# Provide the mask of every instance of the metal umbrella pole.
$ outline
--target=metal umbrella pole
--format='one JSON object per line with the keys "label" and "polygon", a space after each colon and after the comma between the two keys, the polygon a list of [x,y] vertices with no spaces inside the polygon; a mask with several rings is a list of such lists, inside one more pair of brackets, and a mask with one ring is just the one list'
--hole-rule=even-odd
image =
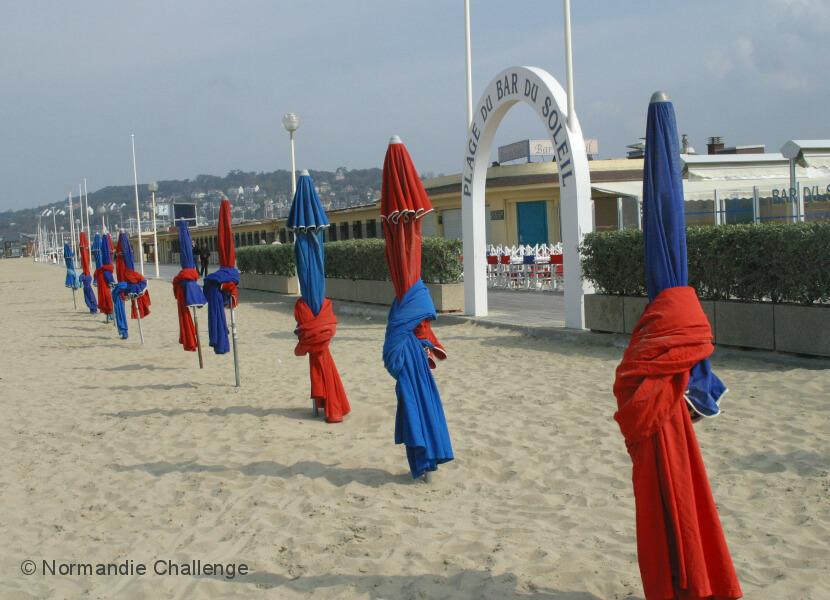
{"label": "metal umbrella pole", "polygon": [[240,388],[240,375],[238,357],[238,333],[234,308],[233,305],[233,298],[231,295],[230,302],[231,328],[232,336],[235,377],[235,386]]}
{"label": "metal umbrella pole", "polygon": [[140,337],[141,344],[144,345],[144,339],[142,325],[142,321],[140,312],[140,308],[136,306],[136,301],[135,297],[132,297],[131,300],[132,307],[136,312],[138,319],[138,325]]}
{"label": "metal umbrella pole", "polygon": [[[196,307],[191,307],[192,311],[196,336],[198,357],[199,361],[199,365],[200,369],[203,369],[203,358],[201,345],[200,340],[197,312]],[[237,380],[238,382],[238,375]],[[236,355],[235,358],[236,361]]]}
{"label": "metal umbrella pole", "polygon": [[76,290],[73,285],[72,290],[73,300],[73,304],[74,308],[77,312],[76,292]]}

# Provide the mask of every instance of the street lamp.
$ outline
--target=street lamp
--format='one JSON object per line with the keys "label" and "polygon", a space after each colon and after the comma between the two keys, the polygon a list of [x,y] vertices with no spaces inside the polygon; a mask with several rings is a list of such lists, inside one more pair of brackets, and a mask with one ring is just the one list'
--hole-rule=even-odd
{"label": "street lamp", "polygon": [[292,200],[296,190],[296,178],[295,173],[296,169],[295,162],[294,133],[298,128],[300,123],[298,115],[294,113],[286,113],[282,119],[282,123],[285,130],[289,132],[290,140],[291,166],[291,186]]}
{"label": "street lamp", "polygon": [[148,184],[148,189],[151,193],[152,203],[152,219],[154,252],[155,274],[157,280],[160,276],[159,270],[158,247],[157,235],[156,216],[156,209],[155,196],[158,189],[158,183],[154,181]]}

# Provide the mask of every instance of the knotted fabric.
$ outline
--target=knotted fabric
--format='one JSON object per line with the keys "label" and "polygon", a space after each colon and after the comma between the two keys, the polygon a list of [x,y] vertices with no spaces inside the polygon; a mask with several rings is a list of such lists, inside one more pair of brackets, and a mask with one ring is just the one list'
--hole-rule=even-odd
{"label": "knotted fabric", "polygon": [[383,349],[383,358],[386,369],[397,381],[395,389],[398,401],[395,430],[395,442],[405,444],[410,468],[413,479],[419,477],[428,471],[436,470],[438,464],[448,462],[454,458],[447,425],[439,393],[430,369],[426,350],[435,348],[429,340],[418,338],[414,332],[422,321],[436,319],[434,304],[424,283],[419,278],[400,300],[395,299],[390,310]]}
{"label": "knotted fabric", "polygon": [[319,313],[315,316],[312,310],[300,297],[295,304],[294,314],[297,325],[295,332],[299,339],[294,351],[296,356],[309,355],[311,390],[311,396],[320,408],[324,408],[327,422],[341,422],[344,416],[350,412],[350,406],[337,368],[329,349],[330,342],[336,331],[337,320],[334,314],[330,299],[324,298]]}
{"label": "knotted fabric", "polygon": [[230,351],[227,322],[224,307],[229,306],[237,307],[238,299],[238,292],[237,287],[240,280],[239,270],[232,267],[220,267],[217,271],[205,277],[203,281],[204,294],[208,305],[208,324],[210,345],[216,354],[224,354]]}
{"label": "knotted fabric", "polygon": [[127,282],[118,282],[111,290],[107,288],[106,293],[111,294],[111,299],[116,325],[119,335],[123,339],[128,339],[128,324],[124,304],[124,298],[126,294],[127,286]]}
{"label": "knotted fabric", "polygon": [[91,314],[98,313],[98,305],[92,287],[93,278],[90,274],[90,264],[89,241],[87,233],[83,231],[80,234],[79,249],[82,272],[80,276],[80,281],[83,288],[84,300]]}
{"label": "knotted fabric", "polygon": [[131,303],[131,319],[138,319],[140,314],[140,318],[144,318],[150,314],[150,308],[151,302],[146,279],[139,273],[128,268],[125,273],[125,279],[119,282],[119,287],[124,284],[122,293],[135,301]]}
{"label": "knotted fabric", "polygon": [[96,281],[98,298],[98,307],[102,313],[109,315],[113,313],[114,307],[110,287],[114,284],[113,273],[113,264],[103,264],[94,271],[93,275]]}
{"label": "knotted fabric", "polygon": [[189,308],[191,306],[202,306],[207,303],[204,294],[198,284],[198,271],[194,268],[184,268],[173,278],[173,292],[177,302],[179,322],[179,342],[186,351],[197,351],[197,339],[195,327]]}
{"label": "knotted fabric", "polygon": [[617,370],[614,391],[619,408],[615,415],[633,463],[632,477],[635,497],[638,558],[646,599],[736,599],[742,595],[722,529],[684,396],[692,367],[712,354],[713,349],[711,329],[693,288],[686,286],[666,288],[648,305],[634,330],[629,345]]}

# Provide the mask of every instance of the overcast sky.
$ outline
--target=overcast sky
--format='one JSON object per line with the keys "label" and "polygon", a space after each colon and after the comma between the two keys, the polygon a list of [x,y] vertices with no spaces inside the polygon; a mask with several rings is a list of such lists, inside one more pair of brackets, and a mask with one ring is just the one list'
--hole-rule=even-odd
{"label": "overcast sky", "polygon": [[[463,0],[193,0],[125,2],[106,0],[42,1],[4,0],[0,6],[0,210],[58,201],[87,176],[90,192],[106,185],[132,183],[130,132],[136,134],[139,180],[186,178],[202,173],[221,175],[232,169],[265,171],[288,167],[288,141],[279,118],[292,110],[302,117],[297,137],[298,168],[381,167],[387,139],[395,132],[403,137],[420,171],[460,172],[465,134]],[[634,0],[627,2],[573,0],[576,107],[585,136],[599,138],[601,158],[624,156],[624,146],[644,134],[646,108],[652,90],[665,88],[675,102],[680,130],[703,152],[707,135],[722,135],[729,144],[765,143],[774,152],[789,138],[830,138],[827,103],[830,96],[830,2],[823,0]],[[472,0],[473,74],[474,102],[494,74],[511,64],[545,67],[564,84],[562,9],[559,0]],[[521,105],[510,111],[496,137],[497,144],[542,135],[543,129],[529,108]]]}

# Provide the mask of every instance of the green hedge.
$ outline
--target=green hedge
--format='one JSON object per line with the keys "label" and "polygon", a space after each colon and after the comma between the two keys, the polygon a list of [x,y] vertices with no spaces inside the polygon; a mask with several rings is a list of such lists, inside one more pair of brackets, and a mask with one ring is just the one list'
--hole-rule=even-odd
{"label": "green hedge", "polygon": [[[778,223],[750,225],[731,225],[687,228],[687,243],[689,282],[703,299],[765,300],[807,304],[830,301],[830,222]],[[597,232],[587,234],[580,248],[583,276],[592,282],[599,293],[622,295],[645,295],[644,257],[642,232],[634,230]]]}
{"label": "green hedge", "polygon": [[244,247],[237,249],[237,266],[240,271],[262,274],[274,274],[284,276],[292,276],[296,274],[296,266],[292,244],[280,244],[278,245],[265,245]]}
{"label": "green hedge", "polygon": [[[385,259],[385,243],[383,239],[360,239],[324,243],[327,277],[357,280],[389,280],[389,274]],[[428,237],[423,239],[422,254],[422,279],[428,283],[456,283],[461,281],[463,270],[461,259],[461,241]],[[244,272],[249,272],[290,276],[296,273],[293,249],[291,244],[239,248],[237,252],[237,267]]]}

